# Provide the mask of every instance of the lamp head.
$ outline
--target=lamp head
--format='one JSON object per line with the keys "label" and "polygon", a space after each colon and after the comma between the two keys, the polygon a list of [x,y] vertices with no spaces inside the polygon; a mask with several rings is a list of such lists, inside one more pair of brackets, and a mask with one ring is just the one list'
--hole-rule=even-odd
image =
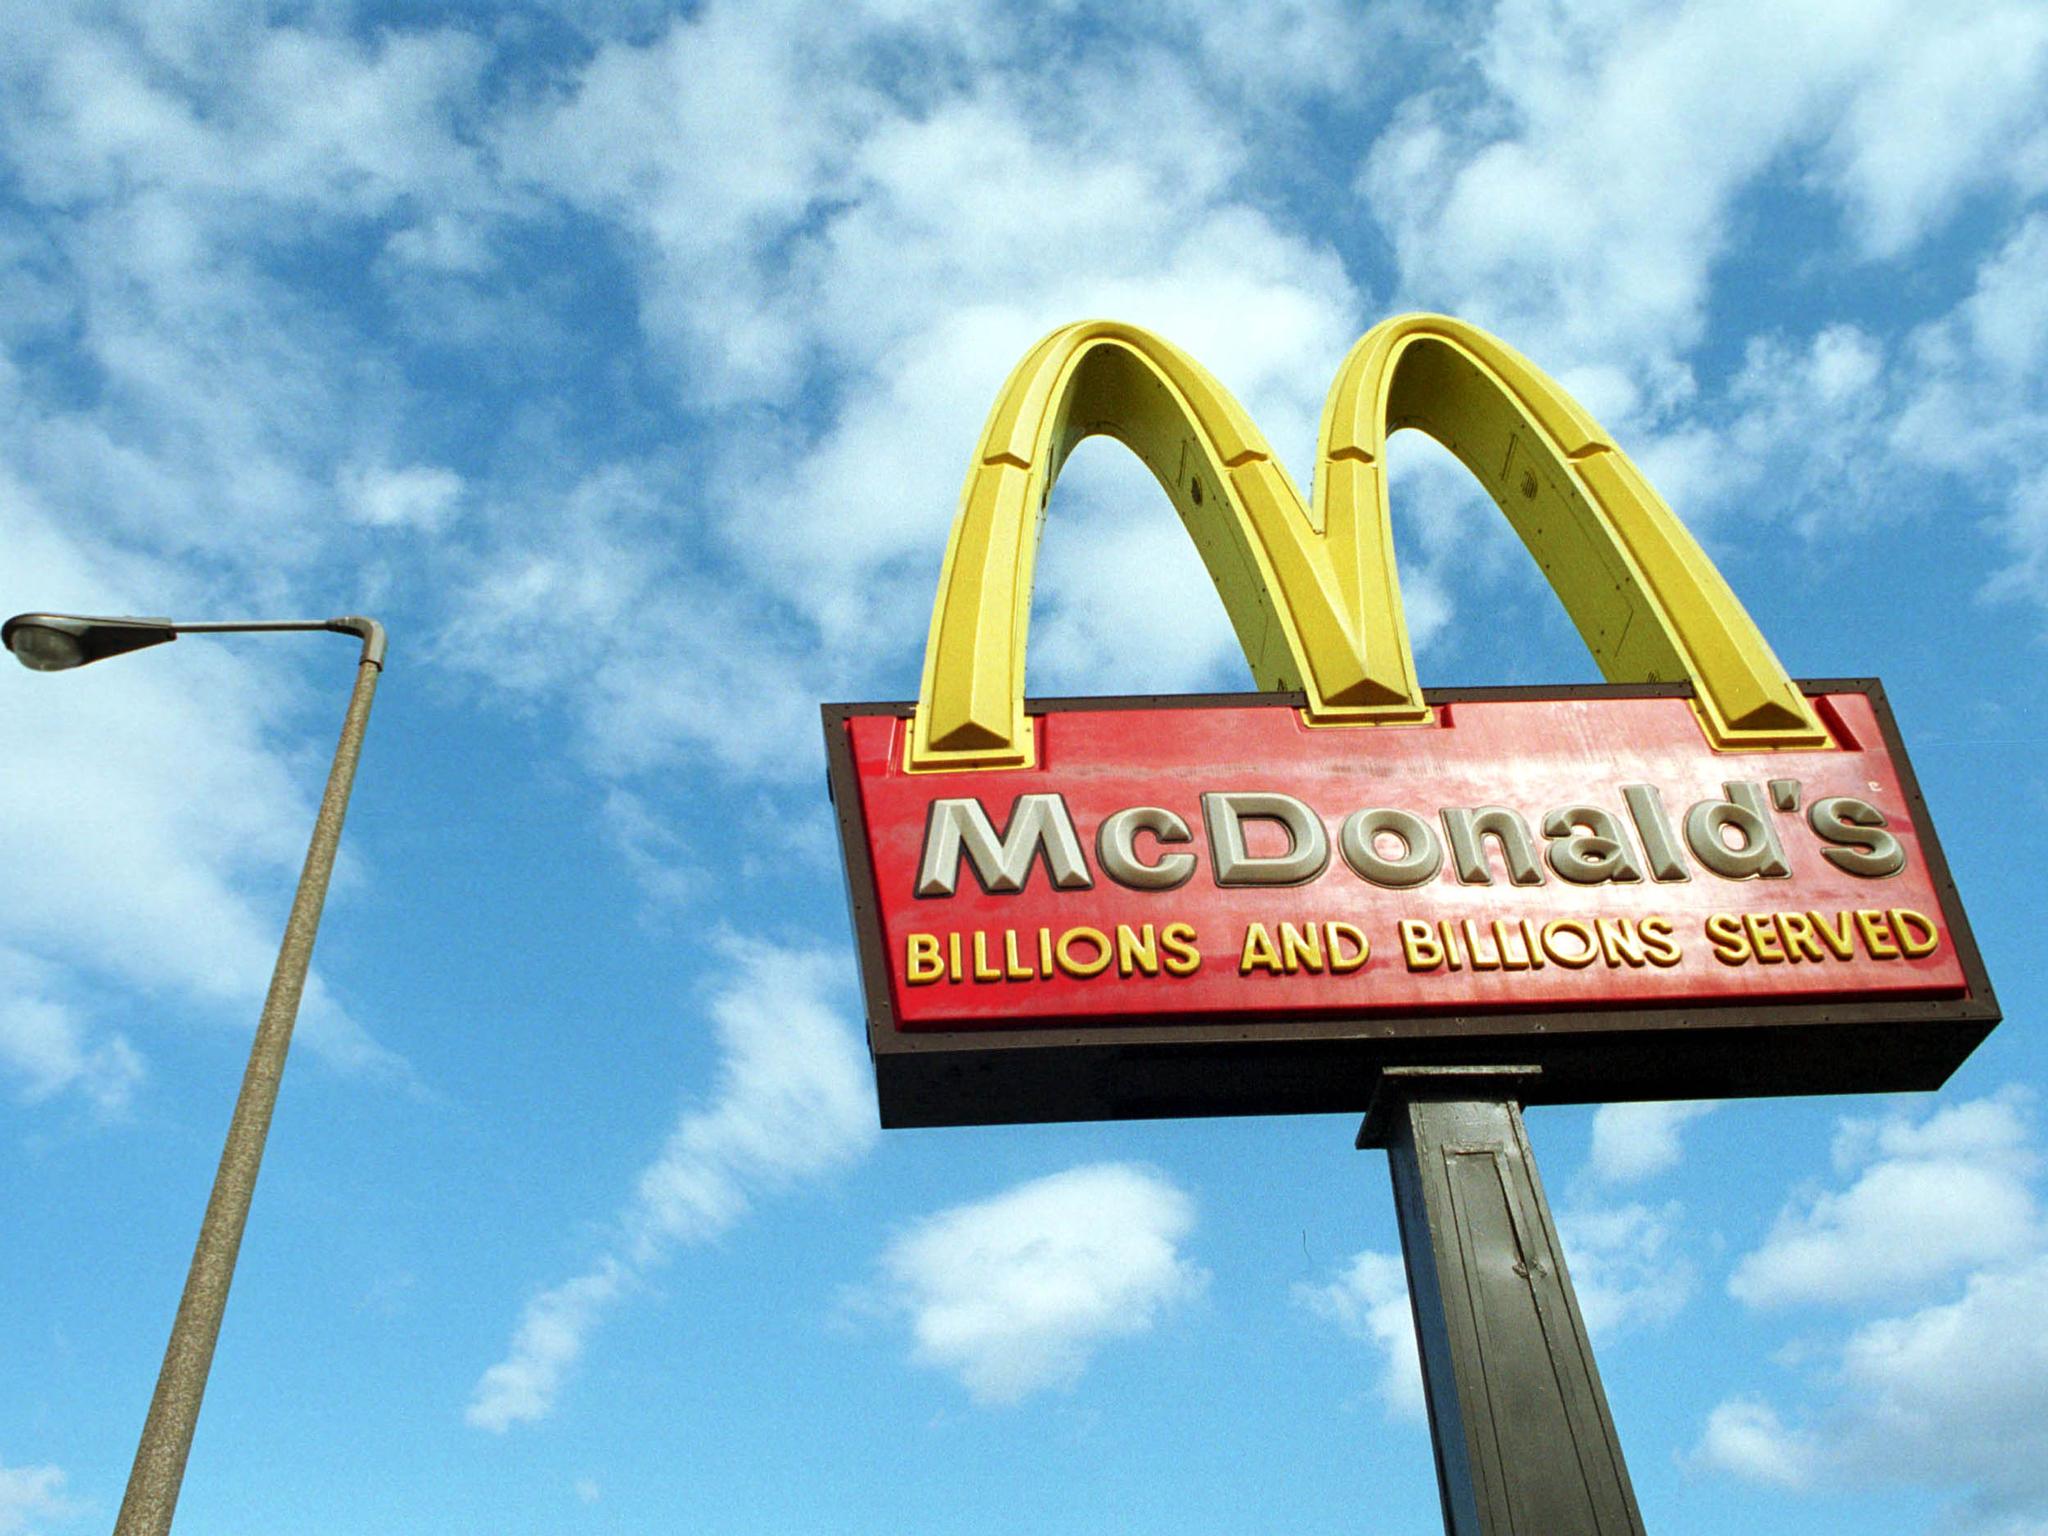
{"label": "lamp head", "polygon": [[25,666],[38,671],[65,671],[111,656],[174,640],[177,632],[168,621],[155,619],[111,618],[33,613],[14,616],[0,626],[0,640]]}

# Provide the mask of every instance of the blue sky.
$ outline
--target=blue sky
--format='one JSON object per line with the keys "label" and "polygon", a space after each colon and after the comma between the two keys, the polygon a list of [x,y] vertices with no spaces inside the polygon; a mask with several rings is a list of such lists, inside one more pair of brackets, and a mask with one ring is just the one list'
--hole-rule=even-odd
{"label": "blue sky", "polygon": [[[1349,342],[1388,313],[1434,307],[1490,327],[1576,391],[1701,537],[1795,675],[1885,679],[2009,1018],[1939,1095],[1534,1111],[1529,1117],[1649,1525],[1659,1531],[2037,1533],[2048,1529],[2048,1268],[2038,915],[2048,841],[2041,674],[2048,608],[2048,16],[2034,3],[1113,6],[839,5],[259,6],[188,0],[0,9],[0,606],[221,617],[377,613],[393,648],[180,1511],[185,1531],[1215,1531],[1345,1525],[1424,1531],[1438,1522],[1383,1159],[1350,1151],[1350,1117],[879,1133],[816,726],[819,700],[909,697],[965,457],[1001,377],[1044,330],[1098,313],[1155,327],[1211,366],[1303,476],[1322,393]],[[346,642],[302,636],[189,641],[64,677],[0,674],[0,1320],[0,1535],[104,1529],[118,1502],[352,670]],[[1053,500],[1036,599],[1030,684],[1043,693],[1246,687],[1227,621],[1163,496],[1118,448],[1081,450]],[[1593,667],[1534,568],[1455,464],[1411,435],[1396,447],[1399,553],[1420,668],[1430,684],[1586,681]]]}

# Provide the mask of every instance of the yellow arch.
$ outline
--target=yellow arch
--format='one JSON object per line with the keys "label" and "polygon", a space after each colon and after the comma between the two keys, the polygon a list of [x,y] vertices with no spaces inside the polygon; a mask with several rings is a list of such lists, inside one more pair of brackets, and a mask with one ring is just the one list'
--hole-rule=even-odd
{"label": "yellow arch", "polygon": [[1407,315],[1377,325],[1347,355],[1324,407],[1313,506],[1307,504],[1237,401],[1194,359],[1145,329],[1107,321],[1078,322],[1047,335],[1012,371],[984,427],[943,564],[907,761],[913,771],[1026,765],[1036,757],[1023,697],[1031,589],[1040,524],[1052,485],[1072,448],[1089,435],[1112,435],[1137,453],[1172,499],[1215,582],[1260,689],[1304,691],[1314,724],[1419,723],[1430,718],[1415,677],[1388,517],[1384,444],[1389,431],[1415,426],[1443,443],[1485,485],[1546,573],[1609,681],[1692,681],[1706,737],[1718,749],[1825,746],[1825,731],[1711,561],[1600,426],[1536,366],[1482,330],[1443,316]]}

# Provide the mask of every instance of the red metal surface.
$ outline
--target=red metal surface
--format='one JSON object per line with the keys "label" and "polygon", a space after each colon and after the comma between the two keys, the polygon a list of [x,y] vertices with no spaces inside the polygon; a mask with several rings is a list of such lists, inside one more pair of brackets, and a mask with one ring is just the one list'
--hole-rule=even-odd
{"label": "red metal surface", "polygon": [[[1866,695],[1838,692],[1822,702],[1841,750],[1713,754],[1684,699],[1600,697],[1463,701],[1440,706],[1435,727],[1313,729],[1286,706],[1089,710],[1038,717],[1039,766],[1024,771],[910,775],[902,769],[905,720],[873,714],[846,719],[899,1030],[960,1030],[1300,1018],[1963,997],[1968,990],[1905,793]],[[1572,885],[1545,866],[1542,886],[1494,884],[1460,884],[1449,861],[1430,883],[1407,890],[1379,888],[1353,873],[1336,850],[1343,818],[1364,806],[1408,809],[1437,827],[1440,807],[1510,806],[1529,822],[1540,859],[1544,812],[1578,802],[1606,807],[1641,845],[1620,793],[1628,783],[1656,786],[1676,828],[1693,802],[1721,798],[1724,781],[1799,780],[1800,811],[1770,811],[1791,870],[1787,878],[1728,880],[1688,857],[1689,881]],[[932,800],[974,796],[1001,830],[1020,793],[1062,794],[1095,878],[1090,890],[1054,890],[1040,859],[1020,892],[991,895],[963,868],[954,896],[919,899],[913,889]],[[1192,974],[1038,974],[1025,979],[906,982],[905,957],[911,934],[959,935],[970,975],[977,931],[990,968],[1041,970],[1039,931],[1162,929],[1171,922],[1192,927],[1202,959]],[[1289,888],[1218,888],[1202,823],[1203,791],[1280,791],[1314,807],[1331,837],[1331,862],[1313,882]],[[1398,934],[1402,920],[1480,933],[1480,960],[1505,937],[1509,961],[1526,951],[1528,931],[1555,921],[1642,920],[1667,919],[1679,959],[1666,966],[1602,954],[1578,968],[1552,959],[1538,968],[1411,967]],[[1189,883],[1170,891],[1128,890],[1109,879],[1096,861],[1096,829],[1111,812],[1137,804],[1166,807],[1187,821],[1198,866]],[[1804,812],[1818,797],[1851,795],[1879,808],[1907,857],[1897,876],[1859,878],[1828,863]],[[1704,928],[1715,913],[1773,924],[1779,912],[1828,923],[1853,946],[1852,957],[1723,963]],[[1353,971],[1239,972],[1248,925],[1291,923],[1327,939],[1330,922],[1349,924],[1370,939],[1370,957]],[[1893,920],[1839,916],[1900,909],[1930,918],[1940,936],[1929,954],[1875,959]],[[1554,929],[1561,953],[1581,952],[1576,929]],[[1015,966],[1005,957],[1004,934],[1016,934]],[[1084,962],[1094,947],[1083,937],[1070,950]]]}

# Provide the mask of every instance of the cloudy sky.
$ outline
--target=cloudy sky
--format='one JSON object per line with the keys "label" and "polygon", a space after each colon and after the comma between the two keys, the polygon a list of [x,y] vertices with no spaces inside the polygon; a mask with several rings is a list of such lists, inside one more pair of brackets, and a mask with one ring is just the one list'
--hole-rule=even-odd
{"label": "cloudy sky", "polygon": [[[822,779],[817,702],[913,694],[939,556],[978,423],[1008,367],[1052,325],[1099,314],[1154,326],[1212,367],[1303,477],[1322,395],[1347,345],[1386,314],[1438,308],[1492,328],[1572,388],[1703,539],[1795,675],[1885,678],[2006,1006],[2008,1021],[1938,1096],[1532,1111],[1530,1121],[1651,1529],[2035,1534],[2048,1529],[2048,1264],[2038,916],[2048,843],[2041,673],[2048,620],[2048,10],[2023,1],[1165,5],[537,3],[506,7],[111,3],[0,6],[0,610],[382,617],[393,641],[315,970],[180,1510],[190,1531],[1190,1532],[1437,1524],[1384,1160],[1351,1152],[1347,1117],[880,1133]],[[0,1536],[104,1530],[120,1496],[353,666],[343,640],[200,638],[69,676],[0,676]],[[1054,496],[1037,592],[1030,681],[1043,693],[1247,687],[1223,611],[1161,494],[1118,448],[1090,444]],[[1533,566],[1454,463],[1411,435],[1394,457],[1402,579],[1426,683],[1584,681],[1593,667]]]}

